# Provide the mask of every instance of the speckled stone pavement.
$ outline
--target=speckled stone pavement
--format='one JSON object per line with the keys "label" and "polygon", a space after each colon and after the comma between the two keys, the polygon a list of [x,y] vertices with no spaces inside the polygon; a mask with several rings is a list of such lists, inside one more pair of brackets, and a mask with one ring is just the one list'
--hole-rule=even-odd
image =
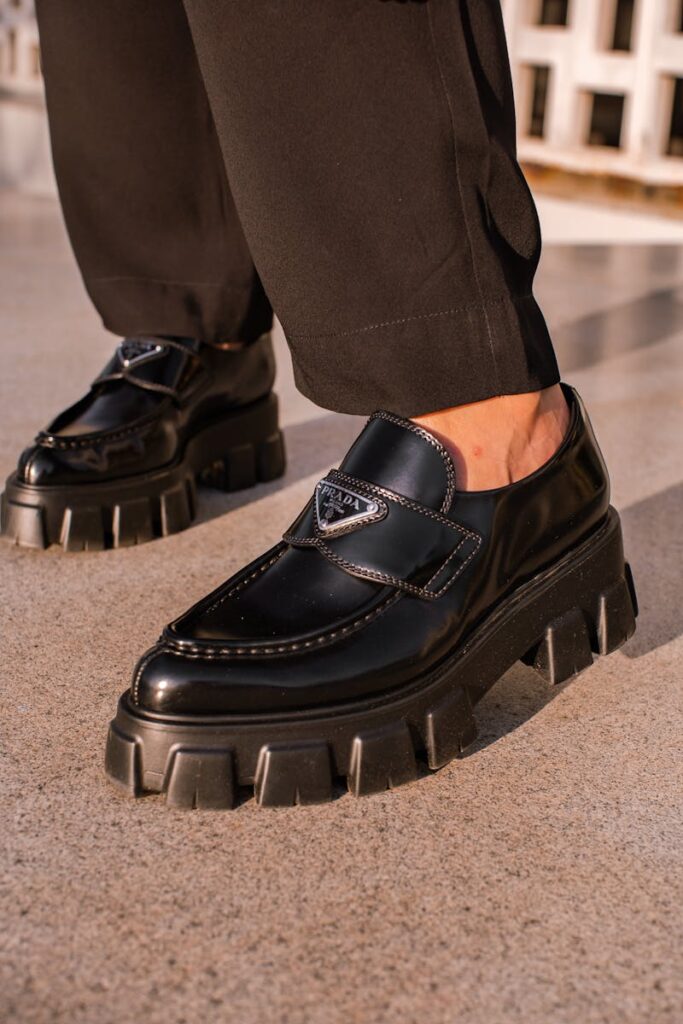
{"label": "speckled stone pavement", "polygon": [[[480,740],[466,758],[410,786],[362,801],[344,797],[327,806],[268,811],[248,803],[232,814],[173,812],[156,796],[132,803],[107,784],[102,767],[105,730],[137,655],[154,640],[161,625],[273,541],[308,498],[312,484],[343,454],[359,422],[320,411],[295,394],[281,338],[280,380],[291,463],[286,479],[239,495],[203,492],[198,523],[186,533],[134,549],[85,555],[30,552],[0,543],[1,706],[0,711],[0,1021],[16,1024],[135,1022],[182,1024],[679,1024],[683,1019],[683,809],[681,749],[683,714],[683,457],[683,253],[675,248],[557,248],[546,252],[539,287],[567,374],[587,402],[610,466],[641,602],[640,630],[624,649],[554,692],[521,664],[512,669],[479,707]],[[85,299],[53,201],[0,199],[1,420],[0,471],[8,474],[21,447],[97,373],[112,347]]]}

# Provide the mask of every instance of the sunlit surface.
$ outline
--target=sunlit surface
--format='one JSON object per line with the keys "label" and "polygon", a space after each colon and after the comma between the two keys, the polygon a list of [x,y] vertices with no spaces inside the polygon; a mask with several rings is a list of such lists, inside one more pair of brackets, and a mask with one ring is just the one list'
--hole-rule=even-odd
{"label": "sunlit surface", "polygon": [[[638,632],[624,649],[557,691],[548,691],[531,669],[517,665],[477,708],[481,738],[469,757],[387,796],[268,813],[247,803],[233,814],[173,813],[157,797],[129,802],[106,783],[102,763],[106,726],[138,655],[155,641],[162,625],[279,537],[356,434],[358,421],[325,413],[296,395],[281,336],[279,382],[291,464],[285,479],[241,494],[201,493],[198,525],[179,535],[136,548],[83,555],[26,551],[0,543],[1,803],[4,875],[0,896],[3,941],[0,1016],[7,1021],[89,1024],[113,1020],[318,1024],[453,1024],[674,1024],[683,998],[675,937],[680,928],[683,807],[680,794],[683,468],[683,257],[676,247],[547,247],[538,287],[567,377],[583,393],[608,461],[642,606]],[[86,299],[52,201],[0,202],[0,309],[3,327],[0,385],[0,469],[4,477],[37,429],[87,387],[113,348]]]}

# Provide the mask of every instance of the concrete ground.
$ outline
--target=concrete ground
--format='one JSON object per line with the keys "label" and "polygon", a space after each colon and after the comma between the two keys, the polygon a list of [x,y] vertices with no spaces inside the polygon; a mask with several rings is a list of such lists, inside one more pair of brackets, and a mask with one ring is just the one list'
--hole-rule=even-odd
{"label": "concrete ground", "polygon": [[[314,483],[338,459],[357,430],[357,421],[320,411],[295,394],[281,338],[280,385],[291,465],[284,480],[241,494],[202,493],[199,522],[184,534],[133,549],[84,555],[26,551],[0,543],[2,685],[0,715],[0,1020],[13,1024],[106,1024],[110,1022],[268,1024],[679,1024],[683,1018],[682,582],[683,490],[683,253],[674,247],[548,247],[538,285],[568,378],[584,394],[609,463],[641,602],[640,630],[624,649],[553,693],[530,669],[516,665],[479,706],[480,739],[467,757],[409,787],[361,801],[346,797],[323,807],[265,811],[249,803],[228,814],[170,812],[159,797],[130,802],[106,782],[102,767],[105,728],[138,654],[154,640],[161,625],[275,540],[307,499]],[[9,473],[21,447],[95,375],[112,348],[80,286],[54,202],[0,197],[0,280],[3,329],[0,382],[0,473]]]}

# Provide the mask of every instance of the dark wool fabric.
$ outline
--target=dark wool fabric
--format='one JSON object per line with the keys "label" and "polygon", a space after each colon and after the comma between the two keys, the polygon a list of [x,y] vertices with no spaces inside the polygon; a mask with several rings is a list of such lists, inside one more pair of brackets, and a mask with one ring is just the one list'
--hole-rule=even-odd
{"label": "dark wool fabric", "polygon": [[324,408],[365,415],[380,407],[408,416],[500,395],[533,391],[558,382],[558,370],[545,322],[531,290],[541,248],[538,218],[515,155],[515,111],[499,0],[98,0],[41,0],[37,3],[55,164],[66,223],[88,291],[108,328],[120,335],[142,333],[193,336],[209,341],[254,337],[271,322],[270,299],[288,337],[299,389]]}

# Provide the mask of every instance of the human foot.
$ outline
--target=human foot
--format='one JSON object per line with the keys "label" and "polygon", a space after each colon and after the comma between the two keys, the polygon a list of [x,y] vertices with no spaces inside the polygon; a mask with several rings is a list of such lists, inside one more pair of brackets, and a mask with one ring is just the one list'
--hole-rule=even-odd
{"label": "human foot", "polygon": [[248,786],[261,804],[282,805],[330,800],[341,781],[357,796],[414,780],[421,759],[435,770],[457,756],[477,735],[471,708],[518,658],[530,661],[549,682],[561,682],[593,662],[593,650],[605,654],[619,647],[634,630],[635,596],[624,560],[618,514],[608,506],[608,474],[577,395],[567,388],[572,418],[562,447],[536,475],[496,491],[460,492],[451,458],[433,435],[409,421],[381,412],[372,417],[342,463],[317,485],[313,498],[279,543],[169,626],[157,644],[140,661],[110,729],[106,762],[108,775],[131,794],[165,791],[169,805],[231,808]]}
{"label": "human foot", "polygon": [[560,447],[568,429],[571,414],[560,384],[534,393],[502,396],[471,404],[443,410],[414,418],[414,422],[433,433],[449,451],[454,463],[460,489],[471,491],[491,489],[515,483],[539,469]]}
{"label": "human foot", "polygon": [[20,545],[42,548],[58,542],[68,551],[131,545],[184,529],[193,519],[195,478],[230,491],[279,476],[284,470],[284,452],[277,420],[277,401],[271,390],[275,370],[270,338],[266,334],[251,345],[226,350],[187,339],[141,337],[124,339],[86,396],[59,415],[22,455],[16,471],[8,478],[2,500],[2,532]]}

